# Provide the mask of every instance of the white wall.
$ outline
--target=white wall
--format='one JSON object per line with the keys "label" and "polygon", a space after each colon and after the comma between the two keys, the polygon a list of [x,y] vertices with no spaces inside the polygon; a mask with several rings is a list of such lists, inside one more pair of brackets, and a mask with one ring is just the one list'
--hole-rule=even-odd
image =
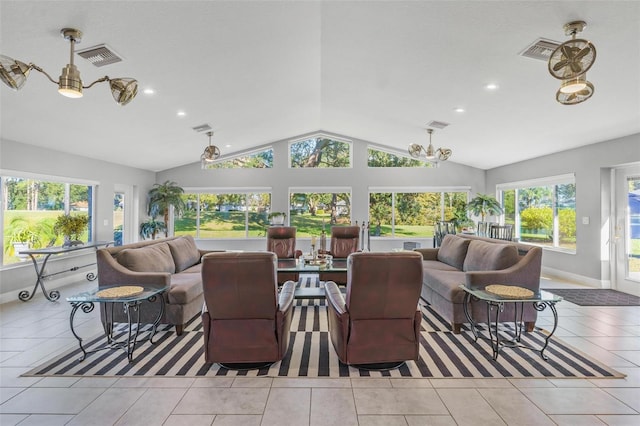
{"label": "white wall", "polygon": [[[546,270],[571,278],[581,279],[585,283],[600,287],[609,287],[609,259],[601,253],[608,253],[610,187],[609,170],[613,167],[640,161],[640,133],[629,136],[561,152],[489,170],[486,173],[486,191],[494,194],[496,185],[505,183],[571,173],[575,173],[576,184],[577,250],[576,254],[571,254],[545,249],[543,257],[543,265]],[[589,217],[589,225],[582,225],[582,217]]]}
{"label": "white wall", "polygon": [[[53,150],[6,140],[0,140],[0,173],[10,175],[14,172],[22,172],[98,182],[95,197],[95,240],[113,240],[113,194],[116,183],[135,186],[140,194],[146,194],[155,182],[155,173],[79,156],[68,154]],[[18,265],[5,267],[0,270],[0,302],[8,300],[16,300],[18,291],[27,288],[31,291],[36,277],[34,268],[30,261]],[[57,259],[51,258],[47,269],[52,272],[96,261],[93,253],[75,256],[61,256]],[[70,280],[72,273],[57,275],[47,282],[47,287],[53,289]],[[145,218],[145,196],[139,204],[139,211],[134,213],[136,224]],[[92,269],[82,268],[75,275],[83,275]]]}

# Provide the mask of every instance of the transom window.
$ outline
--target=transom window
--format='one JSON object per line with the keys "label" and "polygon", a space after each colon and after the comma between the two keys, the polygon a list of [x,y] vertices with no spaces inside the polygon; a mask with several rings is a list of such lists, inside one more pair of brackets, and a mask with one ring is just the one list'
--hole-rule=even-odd
{"label": "transom window", "polygon": [[273,168],[273,148],[269,148],[256,152],[246,153],[241,155],[212,163],[205,166],[206,169],[219,169],[242,168]]}
{"label": "transom window", "polygon": [[435,167],[435,164],[421,161],[415,159],[385,151],[369,147],[368,150],[368,167],[374,168],[379,167]]}
{"label": "transom window", "polygon": [[351,143],[326,136],[320,135],[299,141],[291,142],[289,146],[290,164],[290,168],[346,168],[351,167]]}

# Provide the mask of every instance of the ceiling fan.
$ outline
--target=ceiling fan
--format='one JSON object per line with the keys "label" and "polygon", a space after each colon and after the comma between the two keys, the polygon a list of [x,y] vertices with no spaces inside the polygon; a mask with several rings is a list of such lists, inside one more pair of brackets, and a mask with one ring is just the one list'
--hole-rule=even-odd
{"label": "ceiling fan", "polygon": [[579,103],[584,101],[591,97],[594,91],[593,85],[586,80],[586,73],[591,68],[595,61],[596,57],[596,48],[590,41],[576,38],[577,34],[581,32],[586,26],[585,21],[573,21],[564,25],[565,34],[573,38],[561,44],[551,54],[548,61],[548,67],[549,73],[555,78],[563,81],[556,95],[556,100],[561,103],[569,105]]}

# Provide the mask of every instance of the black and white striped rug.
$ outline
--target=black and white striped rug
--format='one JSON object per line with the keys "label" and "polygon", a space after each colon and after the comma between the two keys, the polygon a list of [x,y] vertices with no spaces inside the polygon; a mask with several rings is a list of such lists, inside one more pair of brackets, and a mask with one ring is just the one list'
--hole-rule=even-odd
{"label": "black and white striped rug", "polygon": [[[492,360],[491,342],[484,338],[475,342],[469,329],[456,336],[445,321],[424,302],[419,361],[409,361],[399,369],[382,372],[367,371],[344,365],[340,363],[330,342],[325,300],[296,300],[288,353],[283,360],[261,370],[239,371],[228,370],[216,364],[204,364],[204,341],[200,316],[190,322],[181,336],[176,336],[172,327],[162,326],[155,339],[156,345],[145,341],[136,348],[133,362],[128,364],[126,354],[120,350],[107,350],[90,354],[83,362],[77,362],[81,351],[76,348],[28,372],[24,376],[150,376],[190,377],[213,376],[331,377],[405,377],[450,378],[514,378],[559,377],[580,378],[624,377],[624,375],[608,367],[553,337],[545,352],[550,360],[543,361],[538,353],[527,349],[509,348],[501,351],[497,361]],[[536,329],[533,333],[523,333],[523,344],[539,347],[544,343],[545,331]],[[104,344],[103,335],[86,341],[88,350]],[[303,286],[319,285],[314,276],[305,276],[300,279]],[[121,338],[125,335],[124,327],[119,332]],[[481,333],[487,338],[486,328]]]}

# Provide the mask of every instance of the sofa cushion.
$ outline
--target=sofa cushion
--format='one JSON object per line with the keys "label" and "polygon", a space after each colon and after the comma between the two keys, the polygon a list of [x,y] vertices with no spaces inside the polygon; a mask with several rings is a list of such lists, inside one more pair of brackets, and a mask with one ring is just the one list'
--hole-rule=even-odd
{"label": "sofa cushion", "polygon": [[181,237],[167,241],[167,245],[168,245],[175,264],[175,272],[180,272],[200,262],[200,253],[192,237]]}
{"label": "sofa cushion", "polygon": [[515,264],[519,261],[518,251],[516,246],[512,244],[501,244],[472,240],[469,245],[463,267],[463,271],[477,271],[500,270],[505,269]]}
{"label": "sofa cushion", "polygon": [[470,240],[458,237],[452,234],[447,234],[443,239],[437,255],[438,260],[455,268],[458,270],[462,270]]}
{"label": "sofa cushion", "polygon": [[168,298],[169,304],[175,304],[182,305],[187,304],[199,296],[203,294],[203,289],[201,277],[199,274],[185,273],[179,273],[171,276],[171,282],[170,289],[168,293]]}
{"label": "sofa cushion", "polygon": [[435,260],[424,260],[423,263],[423,268],[426,270],[437,270],[456,271],[460,271],[454,267],[442,262]]}
{"label": "sofa cushion", "polygon": [[435,292],[445,299],[455,303],[462,303],[464,298],[464,291],[459,288],[460,284],[465,284],[466,279],[464,272],[455,270],[451,271],[434,269],[430,270],[424,270],[423,282]]}
{"label": "sofa cushion", "polygon": [[168,245],[164,242],[139,248],[125,249],[120,251],[117,256],[117,261],[123,266],[132,271],[139,272],[162,272],[175,273],[175,264]]}

